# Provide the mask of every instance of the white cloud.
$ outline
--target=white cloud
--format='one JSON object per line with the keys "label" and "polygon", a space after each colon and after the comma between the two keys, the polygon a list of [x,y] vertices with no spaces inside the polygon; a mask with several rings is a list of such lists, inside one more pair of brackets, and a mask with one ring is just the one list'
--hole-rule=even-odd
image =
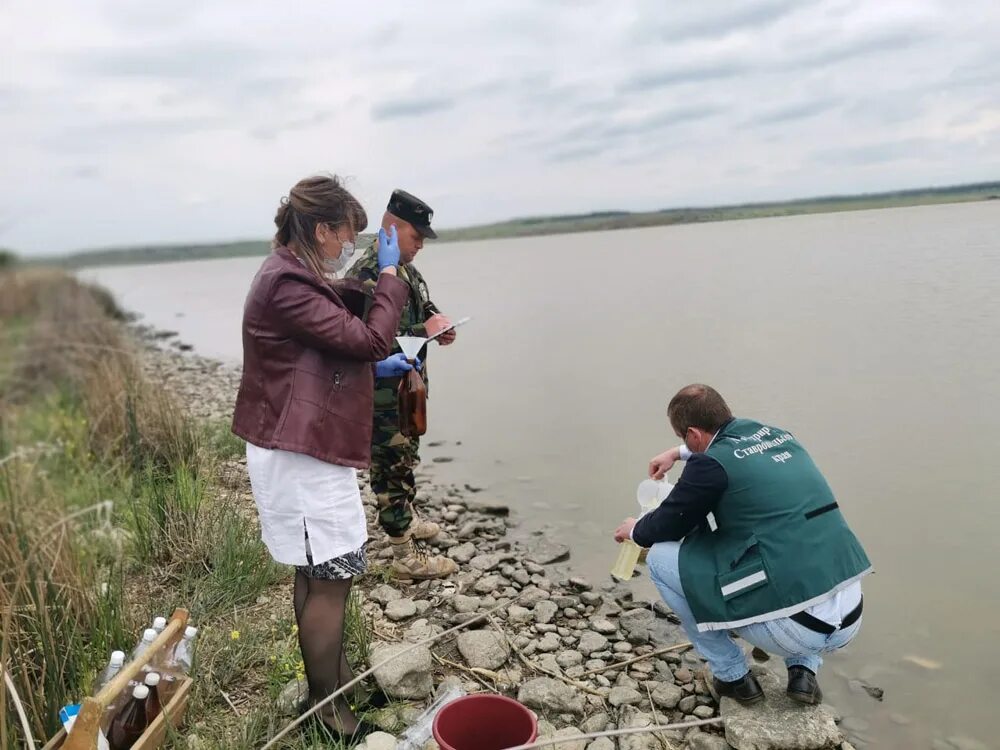
{"label": "white cloud", "polygon": [[637,209],[868,190],[998,178],[1000,168],[1000,7],[992,2],[750,0],[738,4],[648,1],[600,2],[368,3],[176,2],[154,6],[123,0],[83,3],[55,0],[46,4],[6,3],[0,13],[0,39],[9,59],[0,83],[0,133],[7,148],[0,186],[0,244],[36,254],[99,245],[267,237],[278,198],[301,176],[322,170],[345,174],[372,215],[378,215],[391,188],[404,186],[430,202],[442,227],[520,216],[614,208]]}

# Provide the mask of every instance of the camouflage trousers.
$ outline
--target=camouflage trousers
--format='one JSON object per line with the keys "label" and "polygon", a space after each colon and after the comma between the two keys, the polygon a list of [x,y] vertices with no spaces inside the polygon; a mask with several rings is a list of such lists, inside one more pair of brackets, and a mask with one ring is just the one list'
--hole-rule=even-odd
{"label": "camouflage trousers", "polygon": [[370,484],[379,506],[379,523],[389,536],[402,536],[408,529],[412,521],[411,507],[416,493],[414,470],[419,463],[419,438],[409,438],[399,433],[399,419],[398,410],[377,410],[374,415],[372,446],[372,461],[370,471]]}

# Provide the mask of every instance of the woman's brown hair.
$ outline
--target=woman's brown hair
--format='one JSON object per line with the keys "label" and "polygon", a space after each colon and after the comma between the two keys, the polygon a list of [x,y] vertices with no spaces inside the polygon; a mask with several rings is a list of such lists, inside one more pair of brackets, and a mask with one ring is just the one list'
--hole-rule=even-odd
{"label": "woman's brown hair", "polygon": [[319,279],[325,280],[323,253],[316,243],[316,227],[322,224],[335,228],[346,225],[355,233],[363,231],[368,223],[367,215],[360,203],[344,186],[339,177],[331,175],[317,175],[300,180],[281,201],[275,219],[277,230],[272,243],[273,248],[294,245],[294,252]]}

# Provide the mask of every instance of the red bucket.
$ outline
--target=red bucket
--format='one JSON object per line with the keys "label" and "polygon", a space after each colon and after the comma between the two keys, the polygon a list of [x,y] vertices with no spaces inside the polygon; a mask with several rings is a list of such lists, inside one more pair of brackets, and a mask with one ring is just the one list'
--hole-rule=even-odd
{"label": "red bucket", "polygon": [[534,715],[523,705],[508,697],[492,694],[474,694],[461,697],[445,705],[435,716],[432,729],[434,738],[442,750],[503,750],[532,742],[537,738],[537,721]]}

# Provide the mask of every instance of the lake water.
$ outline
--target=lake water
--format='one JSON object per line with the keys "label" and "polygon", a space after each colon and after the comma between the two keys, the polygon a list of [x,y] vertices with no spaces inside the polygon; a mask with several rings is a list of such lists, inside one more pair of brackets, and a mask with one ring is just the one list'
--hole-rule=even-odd
{"label": "lake water", "polygon": [[[610,534],[621,519],[636,512],[635,489],[651,456],[677,442],[665,419],[666,402],[680,386],[697,380],[716,386],[738,414],[791,429],[805,443],[835,490],[846,517],[863,542],[878,572],[865,580],[865,624],[856,643],[828,660],[821,680],[829,702],[845,715],[852,734],[873,746],[930,747],[934,739],[962,735],[998,747],[993,703],[1000,694],[1000,610],[998,474],[1000,393],[1000,201],[467,243],[427,245],[417,260],[438,305],[454,316],[474,315],[453,347],[432,350],[428,440],[446,441],[423,457],[452,456],[453,463],[431,465],[436,479],[473,483],[514,508],[525,530],[541,529],[572,547],[575,570],[603,582],[617,554]],[[201,354],[239,361],[242,301],[260,258],[87,270],[153,326],[175,330]],[[886,689],[881,704],[849,682],[855,677]],[[641,594],[653,593],[645,575],[633,584]]]}

